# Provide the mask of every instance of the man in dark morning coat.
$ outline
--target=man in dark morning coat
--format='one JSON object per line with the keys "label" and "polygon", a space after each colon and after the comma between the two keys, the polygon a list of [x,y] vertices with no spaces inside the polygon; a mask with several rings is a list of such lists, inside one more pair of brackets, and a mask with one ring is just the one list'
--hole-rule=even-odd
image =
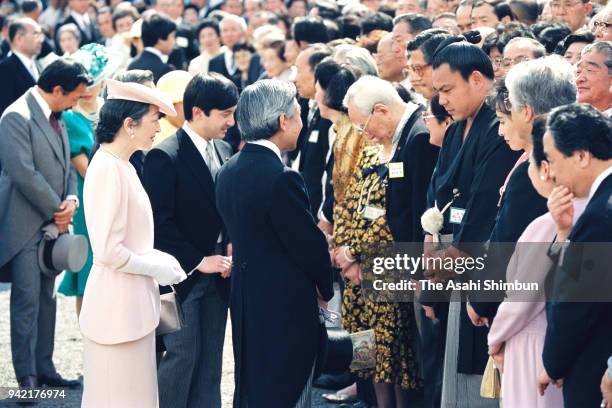
{"label": "man in dark morning coat", "polygon": [[37,249],[44,235],[42,228],[54,223],[60,233],[66,232],[79,203],[76,194],[76,173],[70,162],[69,142],[66,128],[61,117],[61,112],[74,106],[91,83],[91,78],[83,66],[73,61],[59,59],[48,66],[42,73],[36,84],[6,109],[0,121],[0,160],[3,166],[0,177],[0,269],[10,273],[12,283],[10,305],[11,333],[11,351],[17,382],[22,387],[74,387],[79,385],[78,381],[69,381],[60,377],[53,363],[56,312],[55,277],[44,274],[39,264]]}
{"label": "man in dark morning coat", "polygon": [[70,12],[68,16],[62,21],[56,25],[55,30],[56,49],[60,51],[59,42],[59,38],[56,32],[63,26],[69,24],[75,24],[79,30],[80,34],[80,42],[79,47],[92,42],[98,42],[101,36],[97,27],[90,19],[88,13],[90,6],[90,2],[86,0],[69,0],[68,4]]}
{"label": "man in dark morning coat", "polygon": [[218,74],[199,74],[190,81],[185,91],[183,102],[186,122],[176,133],[148,152],[145,160],[143,182],[152,204],[155,227],[155,247],[176,257],[190,276],[176,287],[183,309],[186,325],[181,331],[163,336],[164,345],[167,351],[161,360],[158,371],[161,407],[183,408],[195,406],[221,407],[221,367],[229,298],[229,279],[231,260],[226,254],[227,234],[223,234],[223,224],[215,204],[215,177],[218,170],[232,155],[231,147],[221,139],[228,128],[234,125],[234,113],[238,99],[238,90],[232,82]]}
{"label": "man in dark morning coat", "polygon": [[219,173],[216,188],[218,208],[233,244],[233,264],[230,308],[232,319],[236,388],[233,407],[265,407],[270,408],[309,407],[312,384],[319,344],[325,331],[319,316],[318,301],[328,301],[333,296],[331,263],[325,238],[314,221],[303,180],[299,174],[284,165],[281,159],[281,152],[294,149],[302,126],[295,88],[291,83],[273,80],[261,80],[243,90],[238,105],[238,123],[242,136],[247,142],[243,149],[225,164]]}
{"label": "man in dark morning coat", "polygon": [[[590,105],[573,103],[551,111],[543,141],[544,151],[550,166],[550,174],[557,186],[550,195],[548,205],[557,226],[557,238],[549,253],[554,262],[551,290],[547,294],[547,326],[542,357],[544,368],[538,379],[541,394],[550,383],[562,384],[565,407],[599,407],[602,399],[600,388],[601,378],[606,369],[606,361],[612,354],[612,278],[610,274],[611,255],[609,249],[612,238],[612,121]],[[573,223],[574,206],[571,200],[575,197],[588,199],[587,205],[580,217]]]}
{"label": "man in dark morning coat", "polygon": [[168,63],[168,57],[172,51],[175,44],[176,30],[176,24],[169,18],[163,14],[153,13],[144,18],[142,25],[142,39],[144,47],[143,52],[130,63],[128,67],[129,70],[136,69],[145,70],[149,70],[153,72],[155,83],[165,74],[176,68]]}

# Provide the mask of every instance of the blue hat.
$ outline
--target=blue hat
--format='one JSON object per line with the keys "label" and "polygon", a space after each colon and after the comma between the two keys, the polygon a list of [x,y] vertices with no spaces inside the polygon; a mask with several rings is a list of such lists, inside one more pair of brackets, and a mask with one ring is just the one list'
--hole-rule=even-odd
{"label": "blue hat", "polygon": [[117,53],[100,44],[95,43],[91,43],[83,46],[76,52],[68,57],[78,62],[84,66],[92,78],[93,82],[92,87],[98,84],[103,80],[112,76],[120,66],[122,60],[121,56]]}

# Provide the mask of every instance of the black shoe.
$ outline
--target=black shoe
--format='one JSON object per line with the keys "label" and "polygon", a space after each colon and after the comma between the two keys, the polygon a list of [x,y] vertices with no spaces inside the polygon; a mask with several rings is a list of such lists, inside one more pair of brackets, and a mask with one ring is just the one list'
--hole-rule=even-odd
{"label": "black shoe", "polygon": [[40,376],[38,378],[38,382],[41,387],[44,386],[54,388],[64,388],[75,389],[80,387],[81,383],[77,380],[69,380],[65,379],[58,375],[58,376],[54,377]]}
{"label": "black shoe", "polygon": [[[18,380],[19,388],[22,389],[34,388],[38,387],[37,377],[33,375],[27,375]],[[36,404],[35,402],[25,401],[20,401],[16,403],[21,406],[31,406]]]}

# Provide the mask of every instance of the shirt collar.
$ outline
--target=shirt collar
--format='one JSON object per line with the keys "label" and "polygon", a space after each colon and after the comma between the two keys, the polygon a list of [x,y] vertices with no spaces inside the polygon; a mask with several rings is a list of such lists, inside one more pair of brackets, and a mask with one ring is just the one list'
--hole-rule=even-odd
{"label": "shirt collar", "polygon": [[144,50],[149,52],[159,57],[163,63],[167,63],[169,56],[162,53],[161,51],[154,47],[145,47]]}
{"label": "shirt collar", "polygon": [[234,63],[233,57],[233,53],[230,49],[226,49],[228,50],[224,53],[224,60],[226,67],[227,70],[230,75],[234,75],[235,74],[237,69]]}
{"label": "shirt collar", "polygon": [[73,10],[72,10],[70,14],[74,19],[81,29],[84,29],[89,23],[89,17],[86,13],[82,15]]}
{"label": "shirt collar", "polygon": [[209,142],[197,133],[191,128],[189,126],[187,122],[184,122],[182,128],[187,134],[190,138],[202,156],[205,157],[205,152],[207,148]]}
{"label": "shirt collar", "polygon": [[30,69],[34,63],[34,59],[32,58],[30,58],[21,53],[17,51],[13,50],[12,52],[15,54],[27,69],[30,70]]}
{"label": "shirt collar", "polygon": [[265,147],[273,151],[282,163],[282,159],[280,150],[277,145],[270,141],[271,140],[263,139],[259,139],[257,140],[248,142],[250,143]]}
{"label": "shirt collar", "polygon": [[32,92],[31,93],[43,112],[43,115],[48,119],[49,119],[52,113],[53,113],[46,100],[42,97],[40,89],[36,86],[32,88]]}
{"label": "shirt collar", "polygon": [[399,121],[394,134],[392,141],[393,145],[397,145],[405,126],[407,122],[411,116],[420,106],[412,102],[408,102],[405,109],[403,114]]}
{"label": "shirt collar", "polygon": [[612,175],[612,166],[610,166],[599,175],[595,180],[592,185],[590,189],[589,197],[589,201],[591,200],[593,196],[596,192],[598,188],[601,184],[608,176]]}

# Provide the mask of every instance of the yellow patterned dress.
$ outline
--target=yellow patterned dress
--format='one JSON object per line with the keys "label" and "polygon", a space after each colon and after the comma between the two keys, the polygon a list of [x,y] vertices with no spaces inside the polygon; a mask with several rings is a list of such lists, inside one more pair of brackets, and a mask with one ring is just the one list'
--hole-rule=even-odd
{"label": "yellow patterned dress", "polygon": [[[373,374],[373,382],[398,385],[404,390],[413,390],[420,387],[420,383],[415,352],[412,347],[414,338],[417,334],[412,302],[375,302],[364,298],[361,287],[347,282],[342,309],[344,328],[351,333],[374,328],[376,343],[376,366],[372,373],[358,373],[362,378]],[[386,190],[388,182],[388,173],[386,164],[380,162],[379,156],[383,146],[370,146],[364,148],[355,173],[347,194],[347,199],[335,226],[340,238],[336,244],[348,245],[353,256],[359,260],[362,266],[372,263],[365,248],[392,242],[393,238],[384,214],[374,219],[366,218],[365,211],[366,206],[382,209],[386,209]]]}

